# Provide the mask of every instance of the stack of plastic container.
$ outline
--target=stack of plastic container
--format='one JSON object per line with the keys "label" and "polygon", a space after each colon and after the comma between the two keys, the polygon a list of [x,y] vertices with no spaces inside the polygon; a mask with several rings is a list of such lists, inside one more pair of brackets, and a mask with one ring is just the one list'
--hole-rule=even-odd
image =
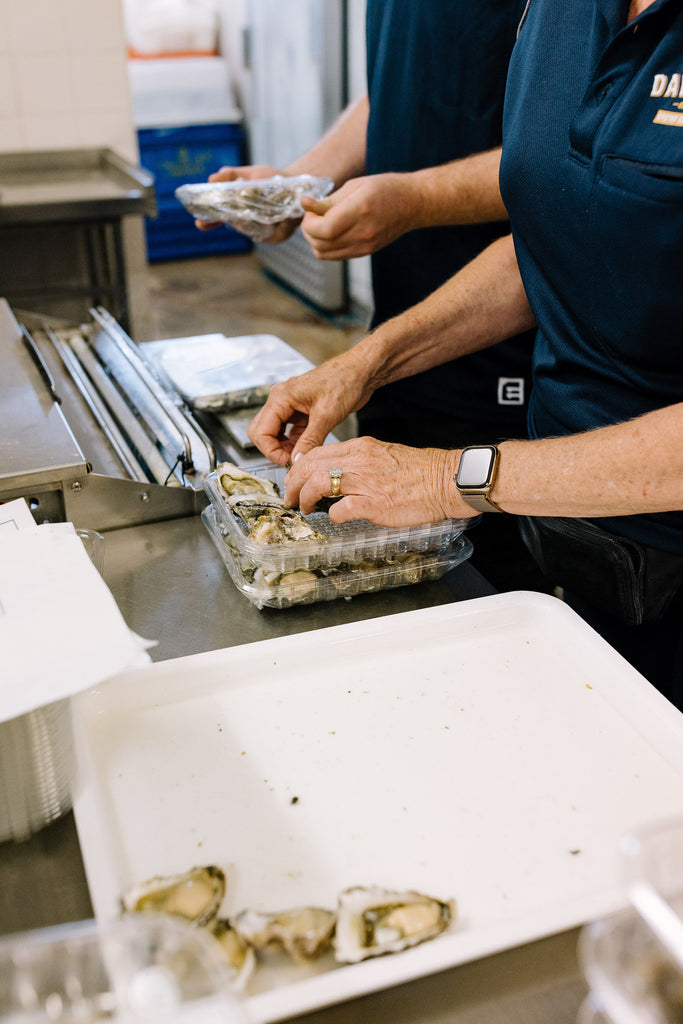
{"label": "stack of plastic container", "polygon": [[579,959],[591,991],[580,1011],[577,1024],[672,1024],[683,1020],[683,820],[654,825],[638,834],[624,837],[621,848],[627,891],[632,908],[586,926],[580,936]]}

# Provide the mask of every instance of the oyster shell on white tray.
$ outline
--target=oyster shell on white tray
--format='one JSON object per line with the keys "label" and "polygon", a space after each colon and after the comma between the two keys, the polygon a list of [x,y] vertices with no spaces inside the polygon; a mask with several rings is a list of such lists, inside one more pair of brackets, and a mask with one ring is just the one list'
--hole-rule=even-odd
{"label": "oyster shell on white tray", "polygon": [[232,987],[237,991],[243,991],[254,971],[256,966],[256,956],[255,951],[249,943],[238,932],[231,921],[227,919],[216,919],[207,923],[205,927],[219,944],[223,955],[234,972]]}
{"label": "oyster shell on white tray", "polygon": [[302,907],[275,913],[264,913],[246,909],[236,916],[233,921],[234,926],[241,936],[258,951],[272,950],[285,952],[296,962],[305,963],[316,959],[331,948],[337,915],[332,911],[316,907]]}
{"label": "oyster shell on white tray", "polygon": [[224,872],[220,868],[210,865],[201,867],[195,867],[181,874],[165,876],[156,876],[132,888],[121,897],[120,903],[122,911],[138,913],[164,913],[183,918],[200,927],[215,917],[225,894],[226,885]]}
{"label": "oyster shell on white tray", "polygon": [[335,940],[335,958],[341,963],[355,963],[370,957],[397,952],[437,936],[446,929],[455,915],[455,904],[453,900],[447,902],[413,891],[400,892],[381,888],[352,887],[343,891],[339,896]]}

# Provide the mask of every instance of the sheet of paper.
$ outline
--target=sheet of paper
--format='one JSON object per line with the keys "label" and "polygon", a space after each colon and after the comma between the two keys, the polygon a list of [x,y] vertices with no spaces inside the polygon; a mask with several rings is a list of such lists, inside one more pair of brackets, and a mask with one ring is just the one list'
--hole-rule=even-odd
{"label": "sheet of paper", "polygon": [[0,721],[4,721],[98,684],[125,669],[147,662],[146,643],[129,630],[106,584],[93,564],[72,524],[61,523],[36,526],[24,500],[0,506]]}

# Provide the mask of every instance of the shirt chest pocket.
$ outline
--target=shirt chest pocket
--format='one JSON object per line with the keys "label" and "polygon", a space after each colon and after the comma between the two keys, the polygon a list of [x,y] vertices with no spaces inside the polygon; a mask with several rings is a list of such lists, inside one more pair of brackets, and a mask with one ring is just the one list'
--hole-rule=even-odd
{"label": "shirt chest pocket", "polygon": [[609,349],[620,359],[626,357],[633,366],[645,365],[664,373],[675,368],[680,375],[683,359],[682,329],[683,321],[683,166],[654,165],[613,156],[605,156],[592,190],[590,215],[591,287],[592,322],[598,344]]}

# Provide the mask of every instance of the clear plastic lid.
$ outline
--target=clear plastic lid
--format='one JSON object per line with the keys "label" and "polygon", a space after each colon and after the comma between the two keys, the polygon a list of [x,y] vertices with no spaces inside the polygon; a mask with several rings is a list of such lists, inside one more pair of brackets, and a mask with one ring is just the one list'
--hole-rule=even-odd
{"label": "clear plastic lid", "polygon": [[92,921],[38,930],[10,937],[0,942],[0,1019],[13,1024],[79,1024],[103,1020],[125,1022],[191,1022],[195,1024],[246,1024],[246,1012],[231,988],[233,975],[213,938],[185,922],[167,915],[135,914],[99,925]]}
{"label": "clear plastic lid", "polygon": [[[249,564],[282,572],[289,572],[299,569],[313,569],[319,566],[355,565],[370,560],[389,559],[407,553],[446,553],[467,527],[469,520],[451,519],[440,522],[407,527],[389,527],[377,526],[364,520],[355,520],[339,524],[334,523],[326,511],[314,512],[305,516],[294,512],[310,529],[310,535],[306,538],[267,542],[255,539],[244,521],[229,504],[220,480],[222,470],[221,466],[205,478],[204,487],[216,512],[217,521],[223,534],[243,566]],[[286,469],[270,464],[249,468],[248,472],[256,478],[273,483],[279,492],[283,492]]]}

